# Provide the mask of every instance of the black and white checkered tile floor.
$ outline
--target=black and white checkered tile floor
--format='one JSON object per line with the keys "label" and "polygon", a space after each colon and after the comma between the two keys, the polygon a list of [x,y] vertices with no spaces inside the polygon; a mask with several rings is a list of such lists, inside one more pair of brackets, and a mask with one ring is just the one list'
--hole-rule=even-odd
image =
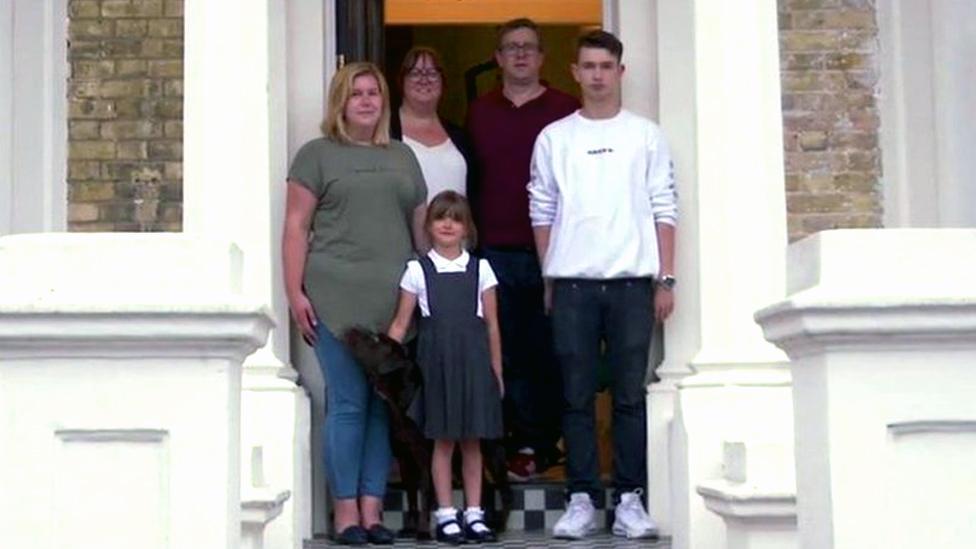
{"label": "black and white checkered tile floor", "polygon": [[[607,503],[611,501],[609,489],[602,500],[594,502],[598,510],[598,525],[601,529],[599,533],[585,540],[571,542],[553,539],[548,536],[553,526],[565,509],[564,485],[553,483],[513,485],[513,504],[506,531],[498,543],[485,545],[488,547],[536,548],[553,547],[567,547],[583,549],[616,547],[625,548],[635,547],[669,549],[670,541],[628,540],[613,536],[607,531],[613,520],[613,511],[607,509]],[[402,491],[393,489],[388,492],[384,506],[384,524],[395,531],[402,527],[403,511],[406,507],[406,496]],[[395,546],[404,548],[423,547],[429,548],[438,544],[430,542],[420,543],[410,540],[399,540]],[[330,546],[326,540],[307,540],[304,549],[317,549]],[[462,496],[460,490],[454,490],[455,507],[462,507]]]}
{"label": "black and white checkered tile floor", "polygon": [[[560,483],[535,483],[513,485],[513,502],[507,528],[512,531],[542,532],[551,529],[565,509],[564,485]],[[402,525],[402,510],[406,508],[406,495],[400,490],[393,489],[388,492],[384,505],[384,523],[392,529],[399,529]],[[594,502],[598,512],[598,524],[601,528],[613,522],[612,511],[603,512],[611,499],[609,489],[603,499]],[[454,507],[463,508],[463,497],[460,490],[454,490]]]}
{"label": "black and white checkered tile floor", "polygon": [[[499,548],[540,549],[552,547],[563,547],[573,549],[608,549],[612,548],[627,549],[670,549],[670,542],[666,539],[656,541],[642,540],[628,540],[614,536],[605,532],[598,533],[584,540],[570,541],[553,539],[543,532],[506,532],[497,543],[481,545],[487,549]],[[396,549],[431,549],[435,547],[454,547],[434,542],[418,542],[410,540],[399,540],[392,546]],[[325,540],[306,541],[303,549],[322,549],[336,546]],[[478,545],[468,545],[467,547],[478,547]]]}

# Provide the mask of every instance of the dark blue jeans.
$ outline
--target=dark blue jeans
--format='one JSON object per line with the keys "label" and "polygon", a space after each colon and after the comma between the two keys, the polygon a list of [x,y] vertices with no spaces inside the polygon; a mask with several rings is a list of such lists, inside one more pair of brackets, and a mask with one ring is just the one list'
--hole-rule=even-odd
{"label": "dark blue jeans", "polygon": [[595,501],[602,501],[595,429],[595,395],[598,387],[597,368],[604,343],[611,375],[614,495],[646,487],[646,390],[644,382],[653,323],[653,281],[649,278],[605,280],[555,279],[553,285],[553,306],[552,317],[555,353],[562,373],[564,403],[563,426],[567,455],[567,488],[569,493],[588,492]]}
{"label": "dark blue jeans", "polygon": [[535,450],[539,459],[544,462],[555,457],[557,443],[560,437],[561,407],[559,384],[559,373],[552,354],[552,339],[550,321],[544,310],[542,277],[535,250],[484,248],[483,255],[489,262],[498,279],[497,291],[505,386],[504,413],[506,443],[511,451],[528,446]]}

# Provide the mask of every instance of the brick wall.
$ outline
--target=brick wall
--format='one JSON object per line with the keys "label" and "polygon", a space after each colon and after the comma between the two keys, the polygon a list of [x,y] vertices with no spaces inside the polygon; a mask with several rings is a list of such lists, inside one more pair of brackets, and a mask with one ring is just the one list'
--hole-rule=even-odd
{"label": "brick wall", "polygon": [[[70,0],[69,165],[69,225],[72,230],[181,230],[183,0]],[[878,146],[879,111],[877,106],[878,52],[875,0],[778,0],[782,71],[782,97],[789,236],[791,241],[820,230],[843,227],[872,227],[881,226],[880,152]]]}
{"label": "brick wall", "polygon": [[878,131],[879,111],[877,103],[879,68],[875,0],[778,0],[779,9],[786,180],[789,238],[795,240],[816,231],[834,228],[879,227],[882,222],[881,168]]}
{"label": "brick wall", "polygon": [[182,214],[183,0],[69,0],[69,58],[70,65],[69,88],[68,220],[70,231],[180,231]]}

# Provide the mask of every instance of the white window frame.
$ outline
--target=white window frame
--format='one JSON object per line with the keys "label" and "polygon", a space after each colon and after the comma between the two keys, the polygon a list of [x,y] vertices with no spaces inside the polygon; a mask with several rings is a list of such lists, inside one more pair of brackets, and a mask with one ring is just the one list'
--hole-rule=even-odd
{"label": "white window frame", "polygon": [[971,55],[976,39],[969,30],[976,7],[968,0],[885,0],[878,3],[878,14],[881,57],[880,138],[884,176],[884,223],[886,227],[976,227],[976,213],[972,206],[976,198],[976,181],[971,177],[976,165],[976,156],[967,153],[976,139],[976,130],[972,123],[976,116],[976,105],[970,99],[976,88],[971,79],[976,67]]}
{"label": "white window frame", "polygon": [[0,0],[0,134],[0,234],[57,231],[65,231],[67,224],[67,79],[69,72],[67,56],[67,0]]}

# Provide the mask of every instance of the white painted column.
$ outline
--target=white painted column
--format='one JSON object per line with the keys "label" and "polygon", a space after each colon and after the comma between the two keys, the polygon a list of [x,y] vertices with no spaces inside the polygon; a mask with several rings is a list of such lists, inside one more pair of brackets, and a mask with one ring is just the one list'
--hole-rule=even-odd
{"label": "white painted column", "polygon": [[[281,283],[280,241],[284,209],[285,179],[287,168],[285,72],[286,29],[276,20],[285,18],[283,0],[218,0],[203,2],[187,2],[185,9],[184,152],[184,233],[221,237],[238,244],[245,254],[244,291],[270,304],[277,324],[268,345],[248,359],[247,366],[274,373],[283,368],[289,369],[287,328],[288,318],[287,305]],[[286,370],[280,374],[294,377]]]}
{"label": "white painted column", "polygon": [[976,484],[973,457],[976,453],[976,347],[976,230],[826,230],[790,246],[789,297],[757,313],[768,339],[789,353],[794,381],[798,522],[801,547],[807,549],[971,547],[976,536],[973,495]]}
{"label": "white painted column", "polygon": [[[976,141],[976,126],[972,123],[976,118],[976,16],[976,3],[969,0],[933,0],[933,58],[931,62],[934,72],[936,130],[939,142],[936,160],[940,175],[939,205],[942,219],[941,227],[976,227],[976,179],[972,176],[976,170],[976,156],[973,145]],[[921,184],[927,188],[931,184]]]}
{"label": "white painted column", "polygon": [[976,164],[971,145],[976,139],[976,128],[969,122],[976,118],[976,82],[973,77],[976,66],[972,53],[976,48],[976,4],[968,0],[889,0],[878,3],[882,95],[878,98],[882,116],[880,132],[885,176],[885,227],[976,227],[976,210],[970,206],[976,199],[976,183],[972,177]]}
{"label": "white painted column", "polygon": [[67,0],[55,0],[40,2],[33,0],[0,0],[0,134],[0,234],[54,231],[63,231],[66,226],[67,213],[66,192],[67,158],[67,99],[66,80],[68,75],[67,46]]}
{"label": "white painted column", "polygon": [[[336,67],[335,26],[335,6],[333,0],[311,2],[287,2],[287,49],[288,157],[293,158],[298,149],[308,141],[321,135],[320,125],[324,117],[328,86]],[[313,350],[302,339],[299,333],[293,328],[291,342],[291,360],[310,399],[310,437],[307,442],[311,459],[306,475],[311,491],[311,533],[326,534],[328,530],[328,508],[322,438],[325,408],[325,382]]]}
{"label": "white painted column", "polygon": [[13,175],[13,49],[13,0],[0,0],[0,234],[12,233]]}
{"label": "white painted column", "polygon": [[[616,34],[624,45],[623,62],[626,68],[622,86],[622,98],[624,107],[658,122],[659,118],[658,75],[658,15],[657,0],[630,2],[619,0],[604,0],[602,5],[605,29]],[[648,390],[647,405],[648,440],[648,457],[647,478],[649,512],[658,525],[660,532],[666,535],[671,533],[670,492],[671,480],[669,454],[670,437],[668,433],[673,415],[674,401],[674,375],[665,371],[661,382],[651,385]],[[654,361],[656,353],[652,352],[650,359]],[[655,345],[664,343],[656,340]]]}
{"label": "white painted column", "polygon": [[[700,481],[721,476],[721,442],[749,436],[748,430],[764,430],[764,420],[791,410],[781,410],[790,383],[784,355],[766,342],[752,316],[755,309],[781,298],[784,290],[786,231],[778,45],[777,6],[775,0],[752,0],[731,3],[724,0],[658,0],[658,37],[661,123],[672,144],[679,187],[679,208],[676,313],[667,326],[665,362],[660,371],[664,382],[652,388],[652,429],[662,429],[667,419],[657,403],[676,403],[670,434],[670,528],[675,549],[722,547],[725,541],[722,520],[708,511],[696,489]],[[665,498],[651,485],[653,502]],[[792,439],[788,427],[781,437]],[[651,438],[665,436],[658,430]]]}
{"label": "white painted column", "polygon": [[282,279],[280,253],[288,161],[287,91],[288,59],[287,3],[283,0],[210,0],[185,4],[184,188],[184,229],[186,233],[234,241],[244,251],[244,293],[268,305],[276,322],[267,345],[245,360],[242,402],[242,443],[247,447],[262,446],[268,485],[275,490],[289,490],[292,495],[279,518],[270,524],[265,536],[269,546],[299,548],[303,538],[310,536],[309,425],[308,401],[303,389],[295,384],[297,377],[289,356],[289,317]]}
{"label": "white painted column", "polygon": [[604,0],[604,27],[617,35],[624,45],[623,62],[625,66],[625,76],[622,83],[622,98],[625,108],[658,121],[658,81],[657,66],[658,62],[657,37],[657,0],[645,0],[638,2]]}

